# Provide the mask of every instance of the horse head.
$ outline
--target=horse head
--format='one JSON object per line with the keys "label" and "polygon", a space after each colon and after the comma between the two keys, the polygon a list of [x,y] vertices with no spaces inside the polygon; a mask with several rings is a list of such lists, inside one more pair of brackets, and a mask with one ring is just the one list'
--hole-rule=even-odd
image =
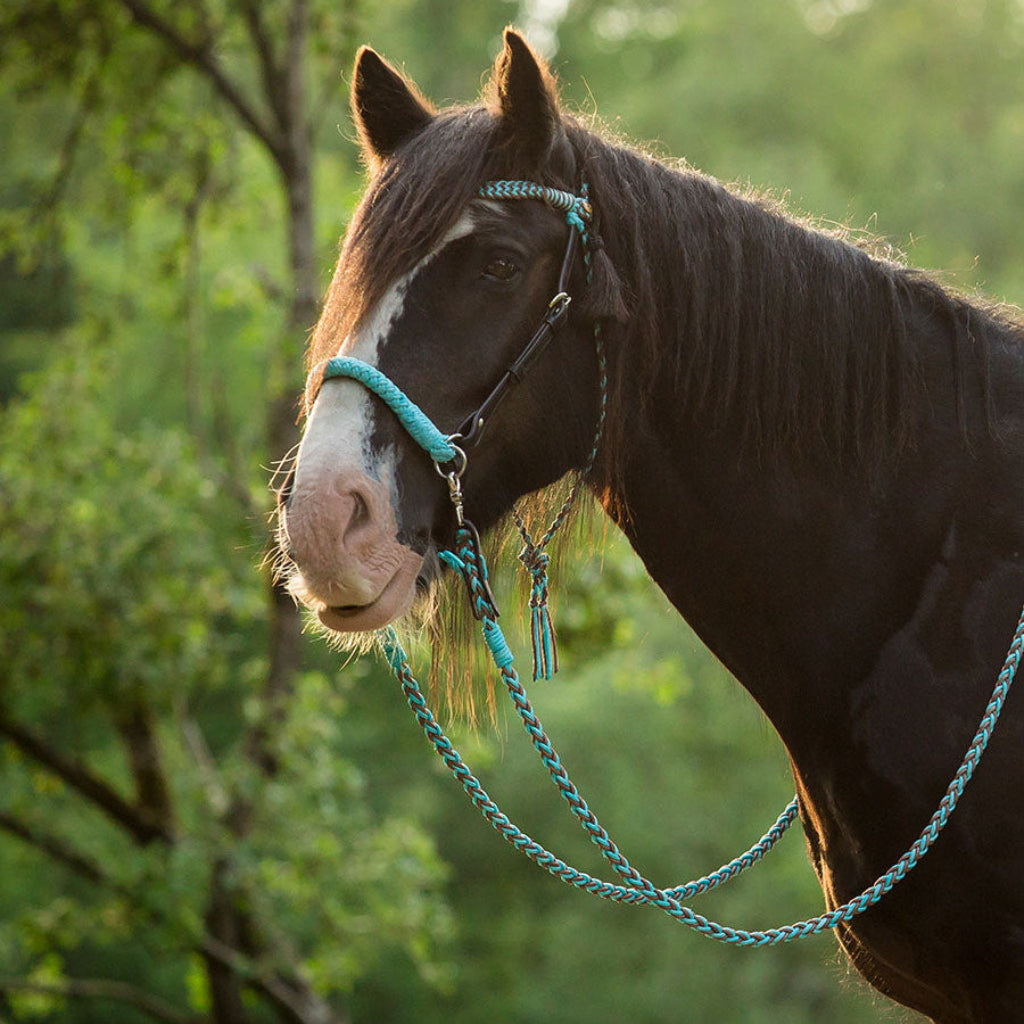
{"label": "horse head", "polygon": [[[354,380],[323,379],[323,366],[339,354],[369,363],[402,389],[444,433],[453,433],[478,409],[524,348],[561,289],[574,299],[567,321],[492,415],[470,453],[462,485],[466,506],[481,529],[493,525],[519,496],[545,486],[584,463],[592,445],[599,398],[592,321],[609,307],[610,286],[587,286],[582,260],[573,256],[566,216],[543,201],[505,202],[480,196],[481,185],[496,179],[527,179],[568,194],[579,190],[580,162],[548,71],[520,37],[509,30],[494,69],[489,98],[479,106],[436,112],[403,77],[369,48],[359,51],[351,104],[372,180],[350,226],[310,349],[305,429],[292,474],[281,498],[282,545],[292,565],[291,589],[331,631],[352,632],[377,628],[405,614],[437,574],[436,549],[450,541],[457,523],[444,481],[388,408]],[[594,300],[603,291],[604,311]]]}

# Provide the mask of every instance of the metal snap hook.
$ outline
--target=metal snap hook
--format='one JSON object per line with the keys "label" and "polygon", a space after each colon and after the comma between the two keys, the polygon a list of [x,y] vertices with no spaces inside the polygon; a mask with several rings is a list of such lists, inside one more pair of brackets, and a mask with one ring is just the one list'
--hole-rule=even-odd
{"label": "metal snap hook", "polygon": [[[461,435],[455,434],[446,438],[455,455],[444,464],[434,461],[435,471],[448,483],[449,497],[455,510],[458,525],[462,526],[464,522],[462,490],[461,489],[461,478],[465,471],[468,460],[465,452],[452,441],[456,438],[461,439]],[[441,468],[453,464],[453,468],[449,469]]]}

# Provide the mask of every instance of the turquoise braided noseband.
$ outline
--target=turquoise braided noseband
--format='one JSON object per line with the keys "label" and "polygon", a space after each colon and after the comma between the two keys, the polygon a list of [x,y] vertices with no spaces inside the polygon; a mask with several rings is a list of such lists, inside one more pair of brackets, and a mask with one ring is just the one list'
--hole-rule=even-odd
{"label": "turquoise braided noseband", "polygon": [[379,397],[395,414],[403,426],[417,444],[428,453],[435,463],[446,464],[456,459],[457,451],[447,435],[443,434],[416,404],[405,395],[391,380],[375,367],[359,359],[339,356],[328,360],[324,368],[323,379],[343,377],[357,381]]}
{"label": "turquoise braided noseband", "polygon": [[[460,479],[465,467],[465,455],[453,442],[459,438],[444,435],[403,392],[375,368],[356,359],[341,357],[328,361],[323,377],[349,377],[365,385],[388,405],[447,480],[459,523],[454,551],[440,551],[441,562],[461,575],[467,586],[474,615],[481,623],[483,638],[533,746],[569,808],[625,885],[601,880],[571,867],[521,831],[492,801],[436,721],[414,677],[394,629],[389,626],[377,633],[381,649],[402,687],[412,711],[436,751],[484,817],[514,847],[560,880],[610,901],[657,907],[684,925],[718,941],[748,947],[775,945],[837,927],[873,906],[919,864],[950,819],[989,742],[1024,653],[1024,609],[989,702],[958,771],[922,833],[898,861],[858,896],[818,917],[763,931],[747,931],[717,924],[679,902],[718,887],[760,861],[796,819],[799,807],[794,797],[767,833],[746,852],[703,878],[667,889],[657,888],[630,864],[604,829],[571,780],[533,711],[513,664],[514,658],[501,630],[487,578],[487,569],[475,529],[463,518]],[[591,214],[586,195],[576,196],[527,182],[491,182],[479,191],[484,198],[538,199],[564,211],[573,230],[580,230],[570,218],[580,217],[588,224]],[[539,546],[543,546],[560,523],[559,516]]]}

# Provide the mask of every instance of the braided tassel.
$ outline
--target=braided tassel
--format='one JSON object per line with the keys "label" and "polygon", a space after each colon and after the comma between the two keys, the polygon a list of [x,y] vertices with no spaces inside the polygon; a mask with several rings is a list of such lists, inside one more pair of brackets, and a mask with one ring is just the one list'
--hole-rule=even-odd
{"label": "braided tassel", "polygon": [[533,579],[530,596],[531,622],[531,636],[533,656],[533,680],[543,678],[549,680],[558,669],[557,651],[553,626],[548,606],[548,585],[547,568],[549,561],[548,554],[528,542],[518,557]]}

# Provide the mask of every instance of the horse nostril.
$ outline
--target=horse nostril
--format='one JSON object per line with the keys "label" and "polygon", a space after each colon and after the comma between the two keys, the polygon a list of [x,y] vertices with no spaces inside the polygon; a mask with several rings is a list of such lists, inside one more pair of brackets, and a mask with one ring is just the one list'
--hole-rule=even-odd
{"label": "horse nostril", "polygon": [[354,506],[350,522],[352,526],[356,526],[370,519],[369,509],[362,494],[355,492],[353,496],[354,500]]}
{"label": "horse nostril", "polygon": [[345,526],[342,538],[342,544],[350,540],[366,526],[370,524],[372,518],[369,505],[364,495],[358,489],[350,492],[348,496],[352,503],[348,521]]}

